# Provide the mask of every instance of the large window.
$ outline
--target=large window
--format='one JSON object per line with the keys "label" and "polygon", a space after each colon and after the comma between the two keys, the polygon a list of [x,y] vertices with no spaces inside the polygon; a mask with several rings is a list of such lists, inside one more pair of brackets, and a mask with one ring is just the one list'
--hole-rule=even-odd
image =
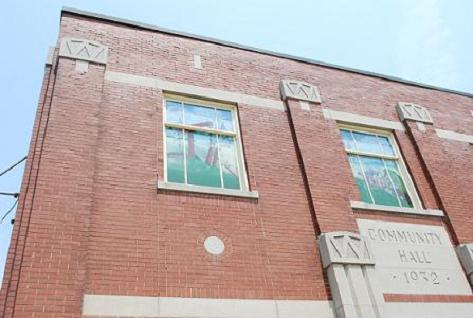
{"label": "large window", "polygon": [[419,207],[420,204],[412,182],[403,163],[393,136],[389,133],[379,131],[363,130],[347,127],[341,127],[341,134],[343,141],[349,160],[353,175],[359,188],[362,201],[373,204],[398,207],[406,207],[408,208]]}
{"label": "large window", "polygon": [[203,102],[196,100],[184,98],[175,98],[167,96],[165,103],[164,119],[165,139],[165,178],[167,182],[171,182],[197,186],[237,190],[247,190],[239,138],[237,118],[235,108],[230,105],[221,104],[212,102]]}

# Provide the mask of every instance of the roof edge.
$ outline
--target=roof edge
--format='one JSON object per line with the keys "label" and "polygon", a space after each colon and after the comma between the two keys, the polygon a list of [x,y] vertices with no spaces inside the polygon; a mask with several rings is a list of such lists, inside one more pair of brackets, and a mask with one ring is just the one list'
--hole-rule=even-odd
{"label": "roof edge", "polygon": [[468,97],[473,98],[473,93],[440,87],[408,80],[399,77],[368,71],[332,64],[313,59],[296,56],[248,46],[233,42],[210,37],[202,36],[185,32],[177,31],[169,29],[146,23],[111,16],[78,9],[70,7],[63,6],[61,10],[61,14],[66,13],[87,17],[126,25],[142,29],[155,31],[163,33],[198,40],[238,49],[292,60],[305,63],[328,68],[364,75],[380,78],[385,80],[444,92],[451,93]]}

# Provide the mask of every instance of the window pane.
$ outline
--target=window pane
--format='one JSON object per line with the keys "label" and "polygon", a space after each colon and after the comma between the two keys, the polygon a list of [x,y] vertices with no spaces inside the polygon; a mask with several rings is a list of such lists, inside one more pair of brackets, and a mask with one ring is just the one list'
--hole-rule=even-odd
{"label": "window pane", "polygon": [[186,131],[186,151],[187,173],[187,183],[189,184],[213,187],[221,187],[221,183],[217,143],[217,136],[202,132],[194,131]]}
{"label": "window pane", "polygon": [[382,159],[364,156],[360,156],[360,158],[367,180],[368,185],[372,195],[376,204],[382,205],[393,206],[399,206],[399,202],[391,181],[387,173],[383,163]]}
{"label": "window pane", "polygon": [[363,152],[367,152],[377,154],[382,154],[382,151],[380,147],[380,144],[378,143],[376,135],[365,134],[359,132],[353,131],[353,136],[356,142],[358,150]]}
{"label": "window pane", "polygon": [[373,203],[367,186],[361,168],[359,160],[357,155],[349,155],[349,160],[353,175],[358,186],[360,193],[361,198],[363,202]]}
{"label": "window pane", "polygon": [[183,134],[181,129],[166,128],[166,141],[167,175],[167,181],[173,182],[185,183],[184,172],[184,149]]}
{"label": "window pane", "polygon": [[413,204],[411,199],[406,189],[402,178],[400,174],[398,164],[393,160],[385,160],[386,166],[393,182],[397,192],[400,200],[403,207],[413,207]]}
{"label": "window pane", "polygon": [[342,139],[346,150],[356,150],[356,148],[350,131],[342,129],[341,132]]}
{"label": "window pane", "polygon": [[219,136],[220,153],[222,173],[224,188],[231,189],[240,189],[239,175],[236,154],[236,145],[234,137],[224,136]]}
{"label": "window pane", "polygon": [[205,107],[196,105],[184,104],[184,112],[185,124],[192,125],[200,127],[215,128],[215,121],[216,117],[214,108]]}
{"label": "window pane", "polygon": [[232,112],[229,110],[217,109],[217,127],[215,128],[227,131],[234,131],[233,123],[233,119]]}
{"label": "window pane", "polygon": [[382,148],[384,154],[393,156],[395,155],[394,150],[388,138],[384,136],[378,136],[378,140]]}
{"label": "window pane", "polygon": [[173,101],[167,101],[166,104],[166,122],[171,123],[175,123],[182,124],[183,122],[183,108],[182,103],[177,102]]}

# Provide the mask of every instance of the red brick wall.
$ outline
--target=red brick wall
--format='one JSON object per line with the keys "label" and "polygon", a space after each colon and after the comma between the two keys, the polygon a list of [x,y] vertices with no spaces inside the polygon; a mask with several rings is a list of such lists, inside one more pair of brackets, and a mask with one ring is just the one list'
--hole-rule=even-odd
{"label": "red brick wall", "polygon": [[[162,94],[159,90],[104,81],[105,67],[90,63],[88,72],[82,75],[74,70],[74,61],[59,57],[56,78],[46,72],[34,133],[27,167],[0,302],[5,317],[65,317],[79,317],[83,293],[98,294],[227,298],[328,299],[329,295],[315,240],[320,231],[348,230],[357,232],[356,217],[447,226],[454,242],[473,242],[473,221],[469,214],[473,205],[472,146],[439,139],[431,127],[422,133],[413,125],[405,132],[396,132],[397,140],[425,208],[444,208],[449,217],[406,216],[351,210],[349,201],[359,199],[336,123],[323,117],[321,107],[390,120],[398,120],[395,106],[398,101],[415,102],[428,108],[435,121],[434,127],[473,134],[472,98],[431,90],[352,73],[101,21],[63,14],[59,38],[70,36],[95,40],[110,47],[109,62],[105,69],[147,76],[158,76],[165,80],[243,93],[280,101],[279,84],[281,79],[299,79],[318,86],[323,98],[322,106],[313,104],[309,112],[302,110],[298,103],[288,102],[289,112],[240,104],[238,109],[249,183],[260,195],[258,200],[156,190],[156,181],[163,176]],[[226,251],[220,258],[208,257],[202,245],[203,238],[215,233],[225,240]],[[193,53],[202,55],[203,70],[193,68]]]}

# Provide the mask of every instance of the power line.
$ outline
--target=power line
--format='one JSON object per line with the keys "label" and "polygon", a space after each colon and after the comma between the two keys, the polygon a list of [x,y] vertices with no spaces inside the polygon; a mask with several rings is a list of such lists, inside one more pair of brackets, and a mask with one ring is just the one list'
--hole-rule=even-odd
{"label": "power line", "polygon": [[27,156],[24,156],[23,158],[8,168],[2,172],[0,173],[0,177],[14,168],[22,162],[27,159]]}
{"label": "power line", "polygon": [[4,192],[0,192],[0,195],[11,196],[12,196],[16,198],[19,196],[19,193]]}
{"label": "power line", "polygon": [[17,199],[10,209],[4,214],[0,221],[0,224],[3,224],[4,219],[11,213],[18,203],[18,199]]}

